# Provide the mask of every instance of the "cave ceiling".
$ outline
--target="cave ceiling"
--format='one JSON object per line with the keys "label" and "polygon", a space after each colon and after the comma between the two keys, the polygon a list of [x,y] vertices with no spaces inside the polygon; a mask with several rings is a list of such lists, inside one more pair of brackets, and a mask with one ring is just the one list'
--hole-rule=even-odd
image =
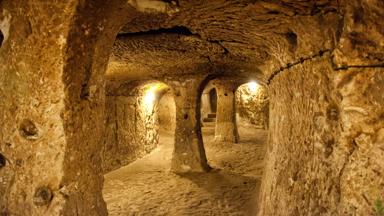
{"label": "cave ceiling", "polygon": [[112,79],[131,79],[160,78],[166,76],[179,76],[187,74],[205,74],[214,73],[228,75],[241,75],[265,79],[272,73],[285,65],[314,54],[320,50],[329,49],[335,46],[338,35],[338,28],[340,24],[340,7],[337,0],[320,0],[316,1],[306,0],[261,1],[253,0],[237,0],[229,1],[221,0],[205,1],[201,0],[157,1],[146,0],[138,1],[130,0],[132,17],[121,30],[117,37],[111,54],[106,76]]}

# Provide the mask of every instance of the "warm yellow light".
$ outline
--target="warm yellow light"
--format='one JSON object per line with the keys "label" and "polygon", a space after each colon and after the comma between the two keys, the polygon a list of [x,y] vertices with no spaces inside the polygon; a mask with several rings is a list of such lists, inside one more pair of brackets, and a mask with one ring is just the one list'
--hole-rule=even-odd
{"label": "warm yellow light", "polygon": [[147,91],[144,97],[144,102],[147,107],[152,107],[154,102],[156,98],[155,90],[153,89],[149,89],[151,90]]}
{"label": "warm yellow light", "polygon": [[152,113],[154,109],[156,102],[156,101],[158,98],[158,93],[168,87],[164,84],[159,82],[155,83],[147,84],[148,85],[144,86],[144,94],[142,100],[142,101],[143,110],[144,108],[147,113]]}
{"label": "warm yellow light", "polygon": [[153,111],[156,98],[156,93],[157,87],[155,86],[151,86],[146,92],[143,99],[143,104],[146,112],[148,113],[152,113]]}
{"label": "warm yellow light", "polygon": [[258,83],[254,81],[252,81],[248,83],[248,87],[251,92],[253,93],[257,91],[258,89]]}

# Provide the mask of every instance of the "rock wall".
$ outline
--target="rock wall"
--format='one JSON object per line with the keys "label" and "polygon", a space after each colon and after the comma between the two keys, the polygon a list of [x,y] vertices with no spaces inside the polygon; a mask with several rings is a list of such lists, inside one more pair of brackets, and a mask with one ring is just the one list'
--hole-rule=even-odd
{"label": "rock wall", "polygon": [[[159,108],[158,104],[159,100],[158,94],[160,93],[156,91],[153,96],[155,98],[148,98],[148,89],[145,84],[145,86],[134,88],[124,94],[107,96],[106,103],[106,111],[107,115],[106,122],[106,132],[104,146],[102,153],[103,165],[104,172],[108,172],[128,164],[152,151],[158,145],[159,133],[158,135],[159,125]],[[171,119],[170,110],[161,110],[162,117],[167,116]],[[165,99],[170,102],[172,95],[168,95]]]}
{"label": "rock wall", "polygon": [[0,28],[4,36],[0,52],[0,150],[6,161],[5,168],[0,170],[1,181],[7,180],[5,190],[0,189],[0,215],[107,215],[107,209],[102,197],[103,178],[102,174],[100,153],[104,128],[104,75],[113,41],[122,24],[128,21],[128,5],[122,5],[121,1],[113,0],[107,3],[100,1],[70,1],[62,2],[4,0],[0,2]]}
{"label": "rock wall", "polygon": [[384,77],[382,68],[356,68],[339,71],[334,70],[329,55],[325,54],[289,68],[277,74],[269,86],[270,102],[270,135],[266,160],[267,160],[263,182],[259,215],[374,215],[375,201],[383,199],[384,193],[382,170],[383,166],[382,157],[384,153],[383,144],[383,127],[384,99],[381,93],[384,89]]}
{"label": "rock wall", "polygon": [[239,119],[237,120],[241,123],[250,123],[264,129],[268,129],[269,115],[269,100],[268,93],[266,88],[260,85],[255,85],[256,88],[252,90],[250,89],[249,84],[244,84],[237,89],[236,94],[236,109]]}
{"label": "rock wall", "polygon": [[169,91],[163,95],[160,99],[158,105],[158,110],[157,110],[160,128],[160,129],[173,132],[175,130],[176,122],[175,116],[176,110],[176,108],[174,98],[171,91]]}

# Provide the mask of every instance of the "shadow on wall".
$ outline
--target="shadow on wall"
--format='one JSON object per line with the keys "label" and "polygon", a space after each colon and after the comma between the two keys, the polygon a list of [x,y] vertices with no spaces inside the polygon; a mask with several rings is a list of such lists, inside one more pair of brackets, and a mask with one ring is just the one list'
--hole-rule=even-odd
{"label": "shadow on wall", "polygon": [[126,165],[149,153],[159,145],[159,129],[163,127],[166,131],[174,130],[175,109],[175,105],[172,94],[168,86],[161,82],[147,82],[143,84],[122,85],[123,89],[119,89],[116,93],[108,94],[106,98],[106,126],[104,146],[102,153],[103,167],[104,173],[111,171]]}
{"label": "shadow on wall", "polygon": [[269,99],[267,89],[261,85],[255,82],[251,82],[244,84],[239,87],[236,92],[236,102],[237,112],[239,124],[250,124],[254,125],[259,128],[268,129],[269,115]]}

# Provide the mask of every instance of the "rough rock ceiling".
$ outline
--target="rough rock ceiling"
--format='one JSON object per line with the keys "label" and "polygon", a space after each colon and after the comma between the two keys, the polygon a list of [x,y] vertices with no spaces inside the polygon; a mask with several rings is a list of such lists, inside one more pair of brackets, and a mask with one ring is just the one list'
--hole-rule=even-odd
{"label": "rough rock ceiling", "polygon": [[173,1],[131,1],[132,11],[135,15],[133,19],[124,26],[116,40],[107,73],[110,78],[118,78],[133,79],[149,77],[161,77],[167,75],[198,73],[242,73],[262,77],[266,77],[275,70],[285,66],[289,62],[293,62],[303,57],[312,55],[320,50],[333,48],[337,37],[340,17],[338,13],[340,9],[337,0],[289,0],[275,1],[240,0],[228,1],[222,0],[206,1],[202,0],[198,1],[185,0]]}

